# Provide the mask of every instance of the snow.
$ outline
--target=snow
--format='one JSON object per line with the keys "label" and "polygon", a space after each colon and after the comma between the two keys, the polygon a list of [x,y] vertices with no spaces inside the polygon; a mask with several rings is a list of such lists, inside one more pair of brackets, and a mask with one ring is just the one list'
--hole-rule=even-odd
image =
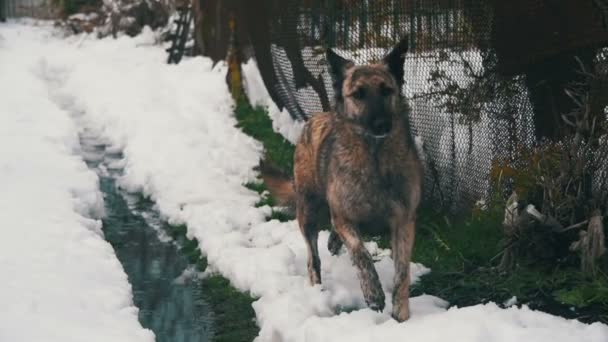
{"label": "snow", "polygon": [[89,14],[81,13],[74,14],[69,16],[68,19],[70,20],[89,21],[97,19],[100,16],[96,13],[93,12]]}
{"label": "snow", "polygon": [[[259,298],[253,305],[261,331],[256,341],[438,341],[578,341],[605,342],[608,338],[608,326],[597,323],[589,325],[516,306],[503,309],[492,303],[463,308],[448,308],[444,300],[428,295],[412,298],[412,318],[401,325],[390,318],[393,269],[389,252],[370,242],[367,246],[375,260],[388,302],[384,312],[378,313],[365,308],[355,270],[346,253],[332,257],[327,250],[327,231],[320,234],[323,286],[310,287],[306,275],[306,249],[295,222],[266,221],[270,207],[254,208],[259,196],[241,185],[256,179],[253,169],[262,154],[262,146],[235,127],[236,121],[232,114],[232,101],[225,84],[225,66],[214,67],[206,58],[188,58],[178,65],[167,65],[162,47],[152,45],[156,38],[149,30],[139,37],[97,40],[87,35],[62,39],[49,34],[50,28],[6,25],[1,27],[3,58],[17,60],[7,70],[13,75],[3,76],[4,95],[13,91],[12,79],[23,80],[20,100],[14,107],[28,110],[22,119],[40,129],[28,135],[41,139],[30,142],[8,159],[16,164],[22,155],[41,155],[34,148],[38,143],[41,150],[68,143],[76,144],[75,128],[66,117],[66,111],[78,116],[83,126],[110,141],[115,149],[123,152],[125,173],[119,184],[132,191],[141,191],[152,198],[160,211],[170,222],[187,224],[189,236],[197,238],[212,270],[228,278],[234,286]],[[78,286],[64,302],[75,300],[94,286],[104,296],[102,308],[73,319],[79,323],[93,325],[87,332],[108,329],[110,320],[99,316],[111,311],[116,314],[116,334],[130,324],[132,334],[148,339],[136,326],[133,316],[125,276],[118,276],[119,267],[107,244],[103,244],[97,231],[97,243],[106,246],[106,258],[80,256],[77,263],[103,263],[62,277],[66,284],[50,283],[56,292],[64,286]],[[58,178],[51,186],[75,190],[66,193],[92,205],[97,190],[94,177],[68,149],[62,152],[67,159],[44,166],[40,176]],[[4,258],[18,256],[19,261],[8,278],[36,292],[42,288],[29,278],[47,272],[71,272],[74,267],[31,269],[32,260],[25,264],[19,260],[39,257],[16,249],[12,240],[0,253]],[[21,294],[17,288],[0,302],[11,300],[16,308],[0,314],[3,322],[32,321],[27,312],[15,320],[15,313],[30,307],[17,301]],[[67,325],[63,331],[74,340],[82,328],[69,317],[43,311],[44,319]],[[61,252],[94,253],[95,249],[60,249],[54,252],[48,247],[71,242],[53,239],[34,249],[53,254],[64,262],[77,262],[63,258]],[[48,203],[39,195],[41,184],[25,194],[11,183],[11,198],[22,193],[29,206],[22,211],[31,213],[31,204],[39,200],[53,207],[62,203]],[[247,90],[256,103],[270,105],[260,85],[248,83]],[[414,262],[412,269],[413,282],[430,270]],[[0,137],[15,147],[26,135],[21,128],[18,137]],[[50,139],[43,134],[62,123],[62,135]],[[19,334],[34,333],[15,329],[9,340],[36,340]],[[37,170],[27,163],[42,163],[41,159],[22,161],[27,170]],[[55,222],[53,216],[45,218],[43,210],[36,222]],[[8,231],[9,239],[20,241],[22,235]],[[53,90],[47,93],[40,87],[41,79]],[[34,217],[17,214],[11,222]],[[86,236],[88,230],[80,228],[78,237]],[[4,340],[5,330],[0,328],[0,340]],[[244,68],[249,81],[253,72]],[[118,307],[124,308],[120,317],[115,311]],[[48,298],[59,307],[67,305]],[[44,231],[37,231],[33,239],[43,235]],[[8,132],[17,132],[18,122]],[[50,96],[58,102],[44,99]]]}
{"label": "snow", "polygon": [[516,296],[513,296],[502,304],[506,307],[510,307],[517,304],[518,301]]}
{"label": "snow", "polygon": [[251,104],[255,106],[260,106],[266,108],[273,123],[273,127],[274,131],[280,134],[293,144],[297,143],[299,137],[305,122],[294,120],[286,109],[280,110],[270,96],[265,86],[256,62],[253,58],[250,60],[242,64],[243,80],[245,91]]}
{"label": "snow", "polygon": [[154,340],[153,334],[140,326],[127,277],[109,244],[104,240],[99,219],[103,213],[103,199],[98,187],[98,179],[79,156],[78,131],[68,113],[49,97],[49,89],[44,79],[46,65],[40,53],[45,47],[43,31],[4,23],[0,28],[0,186],[0,219],[2,223],[0,243],[0,272],[2,279],[0,294],[0,341],[101,341],[145,342]]}

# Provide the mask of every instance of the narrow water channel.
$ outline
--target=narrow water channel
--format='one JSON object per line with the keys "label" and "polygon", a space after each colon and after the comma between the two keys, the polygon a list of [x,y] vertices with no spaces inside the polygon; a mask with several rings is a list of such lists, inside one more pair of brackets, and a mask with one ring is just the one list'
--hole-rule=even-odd
{"label": "narrow water channel", "polygon": [[166,235],[166,224],[155,210],[152,203],[120,190],[116,180],[122,171],[120,168],[113,168],[121,158],[120,154],[109,153],[105,145],[98,143],[96,139],[85,131],[81,136],[81,144],[87,165],[98,173],[105,201],[106,215],[103,221],[103,229],[106,240],[111,243],[127,275],[133,291],[135,305],[139,308],[139,319],[142,326],[155,332],[157,342],[198,342],[211,341],[213,334],[213,322],[212,315],[201,289],[200,282],[196,277],[186,277],[191,266],[184,255],[180,253],[180,245]]}

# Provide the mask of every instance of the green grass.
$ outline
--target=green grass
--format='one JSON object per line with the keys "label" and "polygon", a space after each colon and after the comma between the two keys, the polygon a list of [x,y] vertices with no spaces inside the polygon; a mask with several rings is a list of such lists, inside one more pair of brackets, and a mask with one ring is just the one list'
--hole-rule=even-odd
{"label": "green grass", "polygon": [[[412,287],[412,295],[429,294],[441,297],[452,305],[461,307],[492,301],[500,304],[516,295],[519,302],[540,310],[570,318],[577,318],[586,322],[600,321],[608,323],[608,277],[603,273],[595,280],[589,280],[579,272],[577,266],[563,262],[550,265],[529,264],[519,265],[513,271],[506,273],[500,272],[497,268],[502,248],[502,213],[499,209],[474,215],[463,215],[455,219],[422,207],[419,214],[413,260],[431,268],[432,272],[424,277]],[[253,108],[245,102],[240,102],[236,110],[236,116],[243,131],[263,143],[267,160],[287,173],[292,171],[294,146],[274,132],[268,114],[261,108]],[[389,236],[367,237],[376,240],[381,247],[389,247]],[[263,195],[265,189],[263,183],[254,183],[247,186]],[[273,199],[264,194],[257,205],[274,205]],[[294,217],[284,213],[278,215],[273,213],[270,218],[290,219]]]}
{"label": "green grass", "polygon": [[431,273],[425,276],[412,287],[412,295],[431,294],[446,299],[453,305],[461,307],[492,301],[501,304],[515,295],[520,303],[524,303],[533,308],[569,318],[577,318],[586,322],[602,321],[608,323],[608,277],[602,274],[595,280],[588,279],[580,273],[577,266],[567,261],[560,261],[550,265],[535,263],[521,264],[509,272],[501,272],[497,267],[502,249],[501,216],[488,214],[477,218],[464,218],[451,222],[440,215],[429,213],[422,210],[418,224],[416,244],[413,259],[432,269]]}
{"label": "green grass", "polygon": [[251,136],[255,139],[263,143],[265,152],[265,160],[269,161],[276,167],[285,172],[291,174],[293,167],[293,156],[295,147],[291,144],[279,134],[274,132],[272,126],[272,122],[266,110],[260,107],[254,108],[250,106],[248,102],[244,100],[239,100],[235,110],[235,115],[238,122],[237,127],[241,128],[243,132]]}
{"label": "green grass", "polygon": [[[252,307],[254,299],[247,293],[240,292],[232,286],[228,280],[218,275],[215,275],[202,280],[201,286],[213,313],[214,321],[214,342],[250,342],[258,335],[259,329],[255,322],[255,313]],[[235,109],[235,115],[239,122],[239,127],[255,138],[264,142],[265,148],[265,157],[277,167],[284,171],[291,170],[293,163],[292,159],[294,147],[272,130],[270,119],[264,110],[251,108],[246,102],[240,101]],[[199,271],[204,271],[207,266],[207,260],[202,255],[198,241],[187,237],[187,227],[183,225],[167,226],[167,233],[180,245],[180,252],[186,256],[191,264],[196,266]],[[261,182],[245,184],[246,187],[259,193],[261,199],[257,205],[275,207],[275,201],[267,194],[265,185]],[[277,219],[283,221],[291,219],[290,215],[274,208],[267,219]],[[145,205],[152,203],[152,199],[142,197],[139,201]]]}
{"label": "green grass", "polygon": [[502,233],[503,210],[495,208],[491,211],[479,212],[452,221],[440,214],[421,210],[413,259],[431,268],[432,272],[420,280],[412,289],[413,295],[428,293],[444,298],[452,304],[460,307],[493,301],[500,304],[516,295],[518,302],[527,304],[529,307],[569,318],[576,318],[586,322],[608,322],[608,275],[601,273],[595,279],[591,279],[581,273],[577,263],[571,258],[564,258],[550,263],[533,260],[520,260],[516,268],[508,272],[502,272],[498,268],[504,244]]}
{"label": "green grass", "polygon": [[215,328],[213,342],[250,342],[258,335],[259,329],[255,322],[255,313],[252,306],[254,299],[246,293],[240,292],[232,286],[228,280],[220,276],[212,276],[203,280],[202,284],[203,292],[207,297],[214,314]]}
{"label": "green grass", "polygon": [[[258,335],[259,329],[255,322],[255,312],[253,311],[252,304],[255,299],[248,294],[240,292],[233,287],[228,280],[219,275],[214,275],[201,280],[201,286],[206,300],[209,304],[213,313],[214,327],[213,342],[250,342]],[[201,272],[205,270],[207,266],[207,260],[203,257],[197,240],[187,238],[187,228],[184,224],[183,225],[167,226],[165,231],[180,245],[180,252],[186,256],[191,264],[195,266]]]}
{"label": "green grass", "polygon": [[264,183],[260,180],[259,182],[255,183],[248,183],[244,185],[249,189],[257,192],[260,196],[260,200],[256,203],[256,207],[268,206],[271,207],[271,214],[265,218],[268,220],[272,220],[275,219],[284,222],[294,219],[294,215],[287,209],[280,209],[275,206],[276,202],[269,193]]}
{"label": "green grass", "polygon": [[[254,299],[247,293],[240,292],[232,286],[228,280],[219,275],[215,275],[202,280],[201,286],[213,313],[214,323],[214,342],[250,342],[259,334],[259,328],[255,322],[255,313],[252,307]],[[245,101],[240,101],[235,109],[235,115],[239,122],[239,127],[248,134],[259,140],[264,141],[265,151],[265,158],[284,171],[291,170],[293,163],[292,159],[294,147],[272,130],[271,123],[266,112],[262,109],[253,109]],[[183,225],[167,226],[167,232],[180,245],[180,250],[199,271],[204,271],[207,266],[207,260],[203,257],[197,240],[187,238],[187,227]],[[261,194],[257,206],[267,205],[271,207],[275,206],[275,201],[267,194],[265,185],[261,181],[256,183],[247,183],[246,187]],[[274,208],[267,219],[277,219],[283,221],[293,219],[290,215]],[[151,200],[143,197],[139,200],[146,202],[151,202]]]}
{"label": "green grass", "polygon": [[180,247],[180,252],[187,257],[190,264],[196,266],[197,270],[202,272],[206,269],[207,265],[207,260],[202,255],[198,242],[196,238],[190,239],[186,237],[187,229],[186,225],[178,225],[176,226],[169,226],[167,230],[169,234],[173,240],[177,241]]}
{"label": "green grass", "polygon": [[449,217],[424,208],[421,208],[417,224],[417,236],[415,244],[414,259],[434,265],[437,271],[450,272],[458,270],[465,271],[476,265],[480,265],[486,262],[496,255],[501,239],[501,232],[499,226],[500,218],[486,217],[474,220],[459,220],[452,222]]}

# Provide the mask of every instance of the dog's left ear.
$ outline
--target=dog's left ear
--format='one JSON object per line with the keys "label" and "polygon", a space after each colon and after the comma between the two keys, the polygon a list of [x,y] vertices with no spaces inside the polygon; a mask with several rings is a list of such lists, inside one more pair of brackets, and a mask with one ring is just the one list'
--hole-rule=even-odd
{"label": "dog's left ear", "polygon": [[397,82],[400,91],[404,83],[404,71],[405,55],[408,50],[408,40],[405,36],[400,42],[396,44],[390,52],[384,57],[383,62],[387,67],[389,71],[393,76]]}
{"label": "dog's left ear", "polygon": [[337,54],[331,49],[326,49],[326,56],[328,63],[330,72],[332,76],[334,92],[337,99],[342,99],[342,87],[345,76],[346,71],[354,66],[354,62],[346,59],[342,57]]}

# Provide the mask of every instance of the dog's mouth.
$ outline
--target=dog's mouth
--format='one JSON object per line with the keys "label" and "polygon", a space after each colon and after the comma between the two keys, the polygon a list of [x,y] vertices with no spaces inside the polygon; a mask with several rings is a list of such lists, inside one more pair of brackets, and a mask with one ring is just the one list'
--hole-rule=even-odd
{"label": "dog's mouth", "polygon": [[390,120],[385,120],[379,119],[381,120],[374,120],[371,124],[369,130],[369,135],[370,135],[375,138],[380,139],[384,138],[388,136],[392,128],[392,124]]}
{"label": "dog's mouth", "polygon": [[386,133],[385,134],[381,134],[379,135],[375,134],[371,134],[372,137],[376,139],[381,139],[385,138],[390,134]]}

